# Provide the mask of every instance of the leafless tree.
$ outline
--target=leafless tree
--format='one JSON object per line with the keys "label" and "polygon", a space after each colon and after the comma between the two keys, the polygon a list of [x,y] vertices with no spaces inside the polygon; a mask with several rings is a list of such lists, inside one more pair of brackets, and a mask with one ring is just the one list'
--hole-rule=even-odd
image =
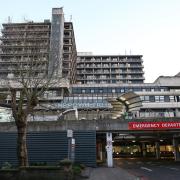
{"label": "leafless tree", "polygon": [[[33,49],[24,49],[22,53],[27,54],[19,59],[16,58],[15,54],[16,49],[13,49],[14,57],[12,60],[11,65],[7,68],[10,72],[8,77],[2,80],[1,81],[1,92],[6,90],[6,94],[1,95],[9,99],[8,103],[4,103],[4,106],[12,109],[12,115],[15,121],[17,129],[17,155],[19,166],[28,166],[28,161],[27,144],[26,140],[27,132],[28,117],[34,112],[35,108],[39,103],[40,98],[42,98],[44,92],[51,88],[55,86],[61,86],[63,79],[56,74],[48,75],[48,61],[45,57],[44,53],[36,52],[39,48],[35,47],[39,45],[35,45]],[[56,65],[53,66],[56,67]]]}

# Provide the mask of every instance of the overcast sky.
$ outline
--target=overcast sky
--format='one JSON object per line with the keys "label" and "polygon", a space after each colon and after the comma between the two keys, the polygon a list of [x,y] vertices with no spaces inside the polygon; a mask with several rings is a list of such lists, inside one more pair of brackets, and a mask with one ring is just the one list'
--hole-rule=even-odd
{"label": "overcast sky", "polygon": [[180,0],[1,0],[0,5],[0,24],[8,21],[8,16],[11,17],[12,22],[22,22],[25,20],[42,21],[45,19],[51,19],[51,9],[54,7],[64,7],[64,10],[66,21],[72,20],[74,27],[76,41],[77,51],[82,52],[93,52],[93,54],[139,54],[143,55],[145,76],[146,82],[153,82],[159,75],[169,76],[177,74],[180,70]]}

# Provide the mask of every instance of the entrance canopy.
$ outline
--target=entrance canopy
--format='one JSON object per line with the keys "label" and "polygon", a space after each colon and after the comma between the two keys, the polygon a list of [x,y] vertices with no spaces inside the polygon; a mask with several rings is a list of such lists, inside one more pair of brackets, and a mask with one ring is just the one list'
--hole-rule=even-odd
{"label": "entrance canopy", "polygon": [[142,105],[142,99],[141,101],[140,96],[133,92],[129,92],[125,93],[116,98],[114,98],[108,99],[108,102],[111,103],[111,104],[113,108],[112,113],[112,118],[115,119],[121,116],[126,112],[130,112],[135,110],[139,110]]}

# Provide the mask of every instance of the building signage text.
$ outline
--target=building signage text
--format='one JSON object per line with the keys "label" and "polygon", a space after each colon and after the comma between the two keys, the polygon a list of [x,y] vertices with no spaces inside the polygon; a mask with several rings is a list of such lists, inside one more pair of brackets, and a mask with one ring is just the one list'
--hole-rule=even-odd
{"label": "building signage text", "polygon": [[129,122],[128,125],[128,129],[131,130],[147,130],[162,129],[180,129],[180,122],[171,121],[169,122]]}

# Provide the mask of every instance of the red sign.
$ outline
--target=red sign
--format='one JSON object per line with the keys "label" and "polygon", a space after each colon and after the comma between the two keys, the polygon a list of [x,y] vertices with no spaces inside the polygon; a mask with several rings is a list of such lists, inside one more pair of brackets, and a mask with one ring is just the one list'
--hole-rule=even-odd
{"label": "red sign", "polygon": [[128,125],[128,129],[131,130],[150,130],[165,129],[180,129],[180,120],[179,122],[171,121],[169,122],[129,122]]}

